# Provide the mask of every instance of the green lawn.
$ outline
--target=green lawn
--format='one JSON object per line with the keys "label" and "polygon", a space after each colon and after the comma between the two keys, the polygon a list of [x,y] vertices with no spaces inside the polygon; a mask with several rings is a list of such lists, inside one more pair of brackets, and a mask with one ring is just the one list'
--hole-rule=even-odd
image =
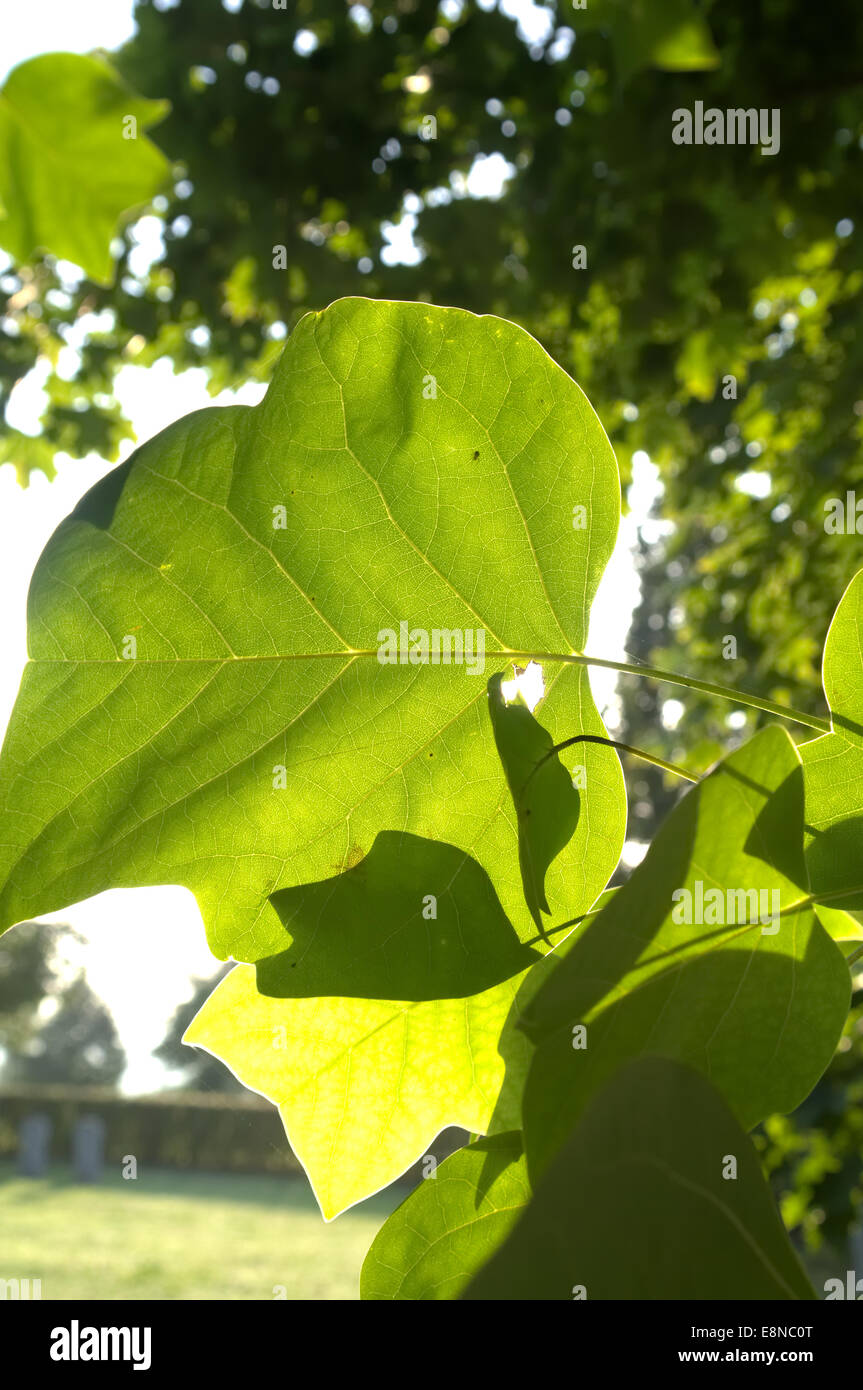
{"label": "green lawn", "polygon": [[338,1300],[358,1298],[358,1275],[365,1253],[384,1219],[407,1191],[391,1188],[328,1224],[323,1221],[307,1182],[301,1177],[209,1175],[150,1170],[131,1182],[112,1174],[93,1187],[75,1185],[60,1167],[43,1179],[20,1178],[11,1163],[0,1164],[0,1278],[41,1278],[43,1300],[112,1299],[273,1299],[275,1286],[284,1286],[288,1299]]}

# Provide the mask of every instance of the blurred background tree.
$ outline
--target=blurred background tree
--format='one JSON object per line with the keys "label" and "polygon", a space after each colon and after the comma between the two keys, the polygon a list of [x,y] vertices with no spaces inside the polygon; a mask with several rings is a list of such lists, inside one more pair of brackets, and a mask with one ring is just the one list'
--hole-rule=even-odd
{"label": "blurred background tree", "polygon": [[0,939],[0,1047],[6,1052],[24,1043],[37,1026],[37,1012],[42,1000],[54,992],[58,985],[56,960],[58,941],[69,930],[42,923],[28,922],[20,925],[15,934],[5,933]]}
{"label": "blurred background tree", "polygon": [[202,1049],[183,1044],[182,1036],[211,993],[232,967],[227,964],[210,978],[193,981],[193,995],[177,1008],[169,1023],[165,1039],[154,1051],[154,1056],[180,1075],[179,1085],[182,1089],[226,1093],[243,1093],[245,1089],[232,1073],[222,1062]]}
{"label": "blurred background tree", "polygon": [[25,922],[0,938],[0,1046],[3,1056],[0,1081],[16,1084],[55,1084],[116,1086],[125,1068],[125,1056],[111,1015],[86,982],[82,972],[64,971],[61,948],[74,934],[67,927]]}

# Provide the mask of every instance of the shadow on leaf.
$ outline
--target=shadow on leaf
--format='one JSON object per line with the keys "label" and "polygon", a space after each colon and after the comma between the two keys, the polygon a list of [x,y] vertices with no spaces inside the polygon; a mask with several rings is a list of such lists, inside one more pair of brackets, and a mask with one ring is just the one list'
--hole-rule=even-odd
{"label": "shadow on leaf", "polygon": [[291,941],[287,949],[257,963],[257,986],[264,996],[298,998],[330,996],[416,1001],[466,997],[484,991],[523,971],[543,956],[518,938],[484,869],[470,856],[451,845],[402,832],[380,831],[368,855],[356,866],[327,880],[277,891],[270,899]]}

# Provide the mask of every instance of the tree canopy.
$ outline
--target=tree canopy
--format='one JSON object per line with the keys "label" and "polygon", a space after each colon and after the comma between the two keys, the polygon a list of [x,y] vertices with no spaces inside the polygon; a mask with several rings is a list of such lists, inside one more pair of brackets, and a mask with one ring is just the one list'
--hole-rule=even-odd
{"label": "tree canopy", "polygon": [[[863,20],[850,0],[832,6],[830,24],[801,0],[671,6],[658,34],[638,6],[549,7],[544,37],[526,44],[512,19],[473,0],[411,0],[348,7],[339,0],[311,0],[285,9],[249,0],[235,13],[203,0],[163,7],[142,0],[135,11],[140,33],[111,60],[130,86],[171,110],[148,134],[172,161],[173,176],[153,209],[163,227],[164,255],[141,274],[133,221],[122,234],[113,284],[72,279],[50,254],[11,267],[3,278],[3,398],[39,356],[54,360],[65,341],[81,342],[78,368],[50,374],[43,433],[32,441],[6,429],[0,457],[14,460],[23,479],[60,449],[113,455],[127,430],[111,392],[116,372],[126,362],[205,366],[214,390],[269,376],[282,336],[305,311],[349,293],[424,300],[504,315],[526,326],[583,386],[612,438],[626,479],[633,451],[643,449],[661,469],[663,517],[675,530],[644,557],[644,604],[633,639],[640,656],[658,659],[673,643],[698,675],[739,673],[742,685],[818,704],[817,660],[831,604],[856,567],[855,547],[824,531],[823,502],[852,488],[861,472],[860,344],[855,329],[863,293],[860,246],[860,77],[846,57],[858,50]],[[782,143],[773,156],[740,145],[682,146],[672,143],[672,112],[695,102],[780,110]],[[499,199],[470,197],[467,176],[478,155],[503,155],[510,173]],[[392,264],[389,228],[413,216],[418,257],[414,265]],[[725,730],[697,707],[686,725],[714,738]],[[737,665],[722,660],[724,633],[737,637]],[[626,711],[631,733],[642,720],[634,700]],[[740,477],[754,472],[762,484],[741,492]],[[572,268],[578,246],[585,247],[585,269]],[[791,599],[777,619],[776,596]]]}

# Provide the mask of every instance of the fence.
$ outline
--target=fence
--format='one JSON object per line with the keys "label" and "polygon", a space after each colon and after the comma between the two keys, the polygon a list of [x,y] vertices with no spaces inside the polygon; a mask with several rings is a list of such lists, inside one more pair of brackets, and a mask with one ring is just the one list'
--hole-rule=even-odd
{"label": "fence", "polygon": [[[99,1144],[108,1167],[120,1166],[129,1155],[142,1165],[196,1171],[248,1173],[301,1173],[301,1167],[291,1151],[276,1107],[252,1093],[245,1095],[171,1091],[143,1097],[128,1097],[107,1088],[28,1086],[0,1088],[0,1159],[22,1157],[23,1127],[37,1136],[36,1147],[47,1144],[51,1162],[70,1162],[81,1141],[82,1121],[99,1120],[104,1127]],[[437,1137],[427,1150],[440,1161],[467,1141],[469,1135],[462,1130],[450,1127]],[[425,1173],[422,1159],[403,1175],[402,1181],[412,1185]],[[37,1117],[45,1117],[46,1124],[40,1124]]]}
{"label": "fence", "polygon": [[72,1160],[74,1132],[80,1120],[97,1116],[104,1124],[105,1157],[109,1166],[118,1165],[130,1154],[141,1164],[190,1170],[255,1173],[281,1173],[301,1171],[289,1147],[277,1110],[262,1098],[187,1092],[169,1092],[143,1097],[129,1097],[104,1088],[11,1086],[0,1089],[0,1160],[19,1154],[22,1123],[36,1115],[45,1116],[51,1125],[50,1150],[53,1162]]}

